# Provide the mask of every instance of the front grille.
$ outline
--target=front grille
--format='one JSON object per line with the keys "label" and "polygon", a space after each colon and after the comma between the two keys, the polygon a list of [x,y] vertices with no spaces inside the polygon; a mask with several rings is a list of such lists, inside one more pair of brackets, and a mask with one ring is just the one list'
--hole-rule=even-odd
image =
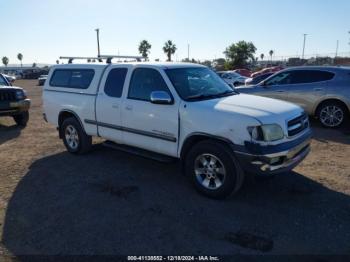
{"label": "front grille", "polygon": [[11,90],[0,90],[0,101],[16,101],[16,95],[15,91]]}
{"label": "front grille", "polygon": [[287,125],[288,131],[288,135],[289,137],[294,136],[298,134],[309,127],[309,122],[308,117],[304,112],[302,115],[293,119],[289,121],[288,121]]}

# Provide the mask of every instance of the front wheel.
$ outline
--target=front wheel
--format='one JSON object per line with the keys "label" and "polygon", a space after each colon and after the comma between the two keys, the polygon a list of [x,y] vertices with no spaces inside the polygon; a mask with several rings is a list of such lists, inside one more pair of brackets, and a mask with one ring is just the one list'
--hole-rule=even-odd
{"label": "front wheel", "polygon": [[92,140],[91,136],[88,136],[83,129],[80,124],[75,118],[71,117],[64,120],[61,126],[61,133],[63,136],[63,141],[66,148],[70,153],[77,154],[82,154],[88,152],[90,149],[92,144]]}
{"label": "front wheel", "polygon": [[199,192],[211,198],[220,199],[228,197],[229,195],[238,191],[243,184],[244,174],[239,165],[227,146],[219,142],[208,140],[207,141],[203,141],[194,146],[188,154],[185,161],[186,174],[188,175],[195,187]]}
{"label": "front wheel", "polygon": [[20,114],[13,116],[13,118],[17,125],[22,127],[26,127],[27,124],[29,120],[29,113],[30,112],[26,111]]}
{"label": "front wheel", "polygon": [[317,116],[321,124],[325,127],[331,128],[335,128],[339,127],[344,123],[346,116],[347,111],[345,107],[341,104],[335,101],[336,102],[327,102],[321,105],[318,111],[318,112]]}

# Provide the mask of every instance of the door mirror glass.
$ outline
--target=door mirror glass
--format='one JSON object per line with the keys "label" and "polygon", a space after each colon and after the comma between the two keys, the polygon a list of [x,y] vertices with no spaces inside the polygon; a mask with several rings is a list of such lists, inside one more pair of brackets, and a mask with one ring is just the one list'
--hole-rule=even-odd
{"label": "door mirror glass", "polygon": [[173,101],[171,97],[167,92],[163,91],[153,91],[152,93],[151,91],[150,99],[151,103],[156,104],[168,104],[168,105],[173,103]]}

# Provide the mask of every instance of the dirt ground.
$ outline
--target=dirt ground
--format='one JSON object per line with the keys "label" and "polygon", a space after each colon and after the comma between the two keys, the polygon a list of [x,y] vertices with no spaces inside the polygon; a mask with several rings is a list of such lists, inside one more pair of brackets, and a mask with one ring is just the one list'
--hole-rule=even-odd
{"label": "dirt ground", "polygon": [[312,151],[305,161],[292,172],[267,181],[247,180],[240,194],[223,201],[214,201],[198,195],[180,171],[178,164],[164,164],[103,147],[99,141],[95,141],[94,150],[86,156],[74,156],[67,153],[54,127],[44,122],[42,115],[41,87],[36,86],[37,81],[19,80],[14,84],[25,88],[32,101],[29,125],[24,129],[17,128],[11,118],[0,118],[0,254],[20,255],[29,254],[63,255],[72,254],[118,254],[131,255],[162,254],[202,254],[206,255],[241,254],[350,254],[350,127],[345,127],[339,130],[322,129],[316,121],[312,122],[314,134]]}

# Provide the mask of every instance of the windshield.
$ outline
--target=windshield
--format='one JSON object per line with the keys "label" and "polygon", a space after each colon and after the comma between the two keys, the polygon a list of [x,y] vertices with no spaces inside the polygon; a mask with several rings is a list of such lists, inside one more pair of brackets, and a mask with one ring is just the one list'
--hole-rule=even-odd
{"label": "windshield", "polygon": [[5,80],[5,76],[4,78],[0,73],[0,86],[9,86],[9,85],[6,79]]}
{"label": "windshield", "polygon": [[207,68],[201,68],[195,67],[193,68],[188,68],[166,69],[165,71],[180,97],[187,101],[215,98],[228,95],[236,94],[236,92],[227,84],[215,73],[211,70]]}

